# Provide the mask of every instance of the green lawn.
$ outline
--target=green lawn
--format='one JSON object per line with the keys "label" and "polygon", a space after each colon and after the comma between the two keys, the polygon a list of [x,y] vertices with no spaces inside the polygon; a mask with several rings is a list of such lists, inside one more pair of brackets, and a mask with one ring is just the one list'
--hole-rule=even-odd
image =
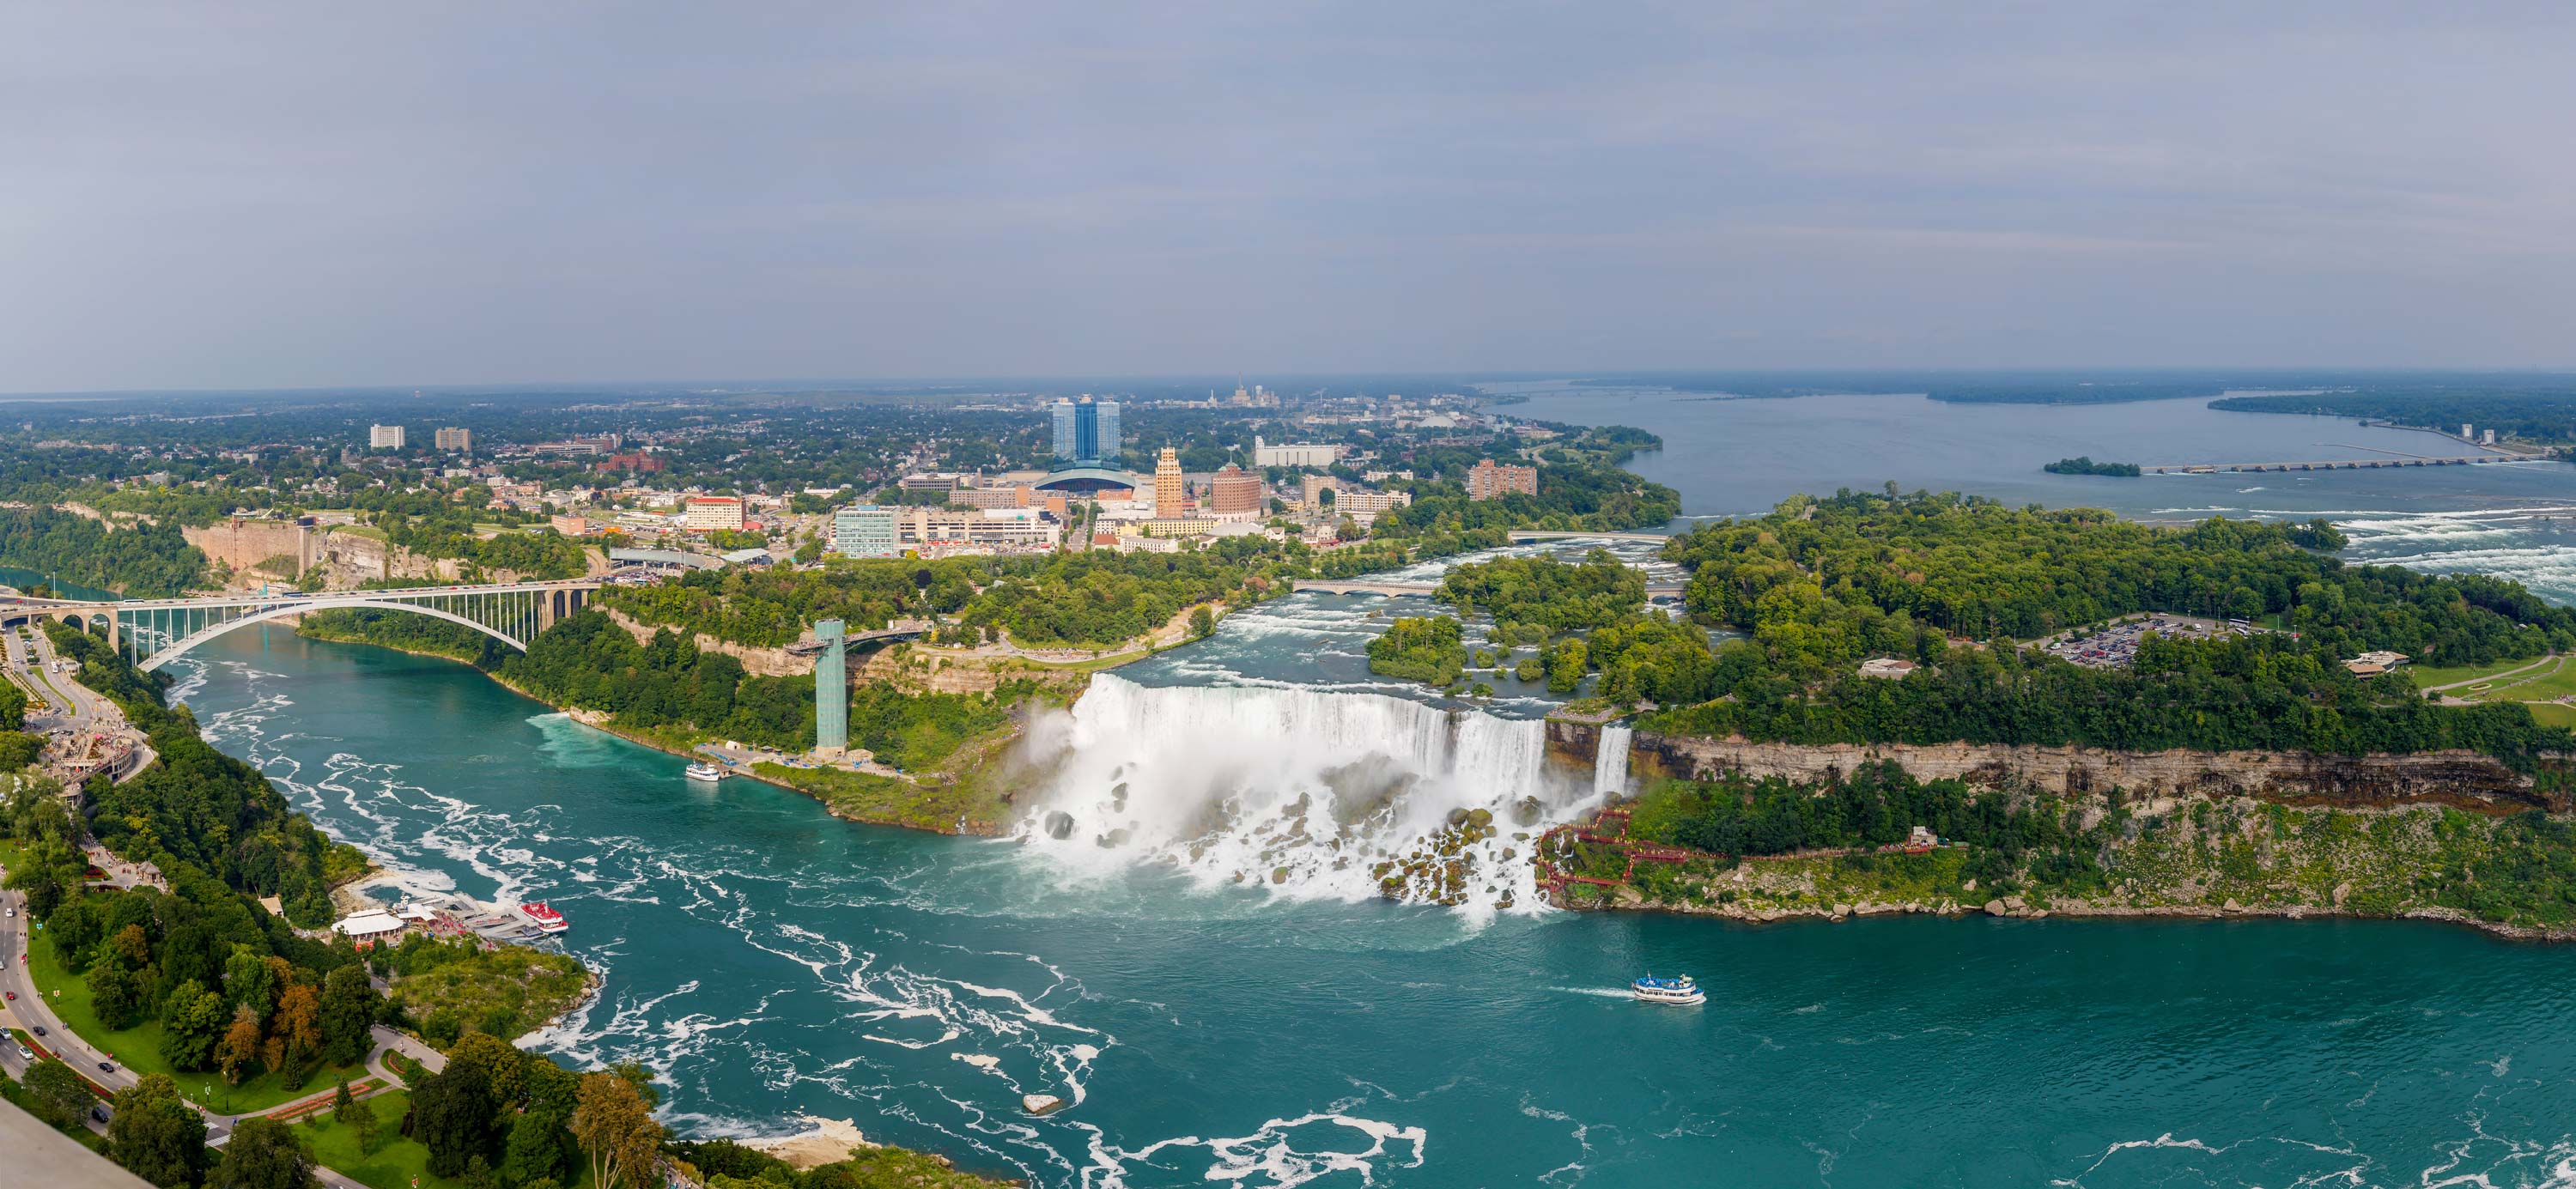
{"label": "green lawn", "polygon": [[[66,972],[49,940],[39,931],[29,950],[29,973],[56,1015],[84,1041],[105,1051],[127,1070],[136,1074],[161,1073],[172,1077],[184,1096],[220,1114],[237,1114],[267,1109],[332,1087],[341,1076],[356,1082],[368,1076],[362,1066],[324,1067],[305,1086],[289,1088],[277,1076],[264,1072],[238,1086],[228,1086],[217,1073],[180,1073],[172,1069],[160,1052],[161,1026],[157,1019],[147,1020],[133,1028],[112,1032],[102,1027],[93,1010],[87,982]],[[95,1074],[94,1065],[75,1057],[73,1065]]]}
{"label": "green lawn", "polygon": [[[2434,666],[2417,666],[2410,669],[2418,688],[2437,686],[2485,678],[2531,665],[2537,658],[2522,658],[2483,665],[2442,667]],[[2444,691],[2454,697],[2469,696],[2472,691],[2463,688]]]}
{"label": "green lawn", "polygon": [[[332,1124],[327,1110],[292,1129],[310,1147],[319,1163],[375,1189],[410,1189],[416,1183],[424,1189],[462,1189],[464,1182],[431,1176],[426,1170],[427,1147],[397,1133],[409,1099],[405,1091],[391,1091],[368,1099],[380,1126],[375,1151],[362,1155],[354,1131]],[[577,1171],[578,1179],[570,1189],[581,1189],[591,1183],[585,1163]]]}
{"label": "green lawn", "polygon": [[2556,704],[2535,704],[2526,706],[2535,721],[2545,726],[2556,726],[2576,729],[2576,706]]}

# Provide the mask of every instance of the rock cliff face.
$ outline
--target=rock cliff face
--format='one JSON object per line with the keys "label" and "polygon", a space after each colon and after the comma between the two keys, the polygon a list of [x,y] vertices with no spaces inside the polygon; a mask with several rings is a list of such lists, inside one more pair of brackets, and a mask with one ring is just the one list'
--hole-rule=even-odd
{"label": "rock cliff face", "polygon": [[[2285,804],[2354,807],[2443,804],[2489,813],[2510,813],[2536,808],[2562,813],[2571,807],[2566,792],[2539,790],[2532,779],[2486,756],[2467,751],[2353,756],[2249,751],[2207,752],[2180,750],[2138,753],[2079,747],[1984,745],[1963,743],[1802,745],[1672,736],[1639,731],[1634,737],[1630,769],[1639,775],[1710,779],[1723,773],[1813,781],[1848,773],[1867,763],[1892,760],[1918,779],[1955,779],[1987,787],[2029,787],[2070,795],[2122,793],[2148,799],[2248,797]],[[1549,745],[1569,758],[1588,757],[1598,746],[1598,730],[1579,723],[1550,722]]]}
{"label": "rock cliff face", "polygon": [[[315,563],[315,532],[296,524],[276,521],[227,521],[204,527],[184,526],[181,531],[186,540],[216,562],[220,562],[237,571],[249,571],[273,558],[292,557],[297,575]],[[296,575],[280,576],[290,580]]]}
{"label": "rock cliff face", "polygon": [[[810,675],[814,669],[812,659],[794,657],[782,648],[755,647],[722,640],[704,633],[692,633],[698,651],[725,653],[742,662],[746,671],[754,675],[781,677]],[[648,644],[660,628],[643,623],[612,607],[600,607],[611,620],[635,638],[639,644]]]}

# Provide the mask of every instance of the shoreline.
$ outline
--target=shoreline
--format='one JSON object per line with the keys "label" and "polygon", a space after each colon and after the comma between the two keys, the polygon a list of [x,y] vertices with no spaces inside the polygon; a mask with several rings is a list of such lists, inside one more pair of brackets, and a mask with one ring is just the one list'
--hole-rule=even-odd
{"label": "shoreline", "polygon": [[[692,752],[675,749],[663,742],[606,720],[602,712],[555,704],[495,672],[484,670],[470,661],[448,653],[384,643],[332,633],[306,633],[300,620],[296,625],[296,634],[310,640],[377,648],[459,664],[516,695],[556,713],[565,714],[575,722],[661,754],[692,761],[697,758]],[[999,833],[981,833],[953,826],[934,826],[899,820],[869,818],[849,813],[818,792],[750,769],[728,767],[724,772],[728,779],[748,779],[809,797],[836,819],[858,824],[880,826],[959,837],[994,837]]]}
{"label": "shoreline", "polygon": [[[2330,906],[2287,904],[2170,905],[2162,906],[2093,905],[2079,900],[2043,907],[1963,904],[1945,901],[1941,904],[1870,902],[1848,904],[1747,909],[1729,903],[1704,906],[1649,902],[1624,885],[1608,902],[1579,905],[1553,904],[1560,911],[1580,913],[1616,913],[1713,918],[1745,926],[1839,924],[1862,917],[1925,916],[1948,918],[1987,917],[2008,920],[2158,921],[2319,920],[2426,923],[2465,928],[2500,941],[2550,945],[2576,942],[2576,926],[2552,928],[2487,921],[2455,909],[2431,906],[2393,914],[2356,912]],[[2017,894],[2008,901],[2023,901]]]}

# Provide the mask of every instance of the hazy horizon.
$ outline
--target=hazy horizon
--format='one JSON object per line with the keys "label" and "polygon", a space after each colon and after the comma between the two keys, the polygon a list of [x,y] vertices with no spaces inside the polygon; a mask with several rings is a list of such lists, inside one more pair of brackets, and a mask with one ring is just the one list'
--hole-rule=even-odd
{"label": "hazy horizon", "polygon": [[2531,3],[2439,12],[2398,4],[2088,7],[1866,5],[1826,11],[1636,5],[1037,9],[972,5],[897,12],[639,6],[569,11],[467,3],[423,9],[153,5],[24,9],[0,49],[12,186],[0,196],[0,392],[58,393],[689,383],[674,376],[953,378],[1939,370],[2553,370],[2576,367],[2563,330],[2576,310],[2576,172],[2554,127],[2575,96],[2576,11]]}

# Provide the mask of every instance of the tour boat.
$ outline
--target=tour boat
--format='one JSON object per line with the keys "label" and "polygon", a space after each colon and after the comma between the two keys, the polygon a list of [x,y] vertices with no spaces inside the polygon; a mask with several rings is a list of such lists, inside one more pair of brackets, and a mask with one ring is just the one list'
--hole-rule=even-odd
{"label": "tour boat", "polygon": [[558,911],[551,909],[547,903],[540,901],[521,905],[518,911],[529,920],[537,930],[548,935],[559,934],[568,931],[568,923]]}
{"label": "tour boat", "polygon": [[684,772],[687,779],[705,781],[719,781],[723,775],[721,769],[707,762],[701,761],[689,764]]}
{"label": "tour boat", "polygon": [[1650,975],[1635,980],[1632,985],[1633,992],[1638,1001],[1675,1005],[1698,1005],[1705,1002],[1705,995],[1690,975],[1673,978],[1658,978]]}

